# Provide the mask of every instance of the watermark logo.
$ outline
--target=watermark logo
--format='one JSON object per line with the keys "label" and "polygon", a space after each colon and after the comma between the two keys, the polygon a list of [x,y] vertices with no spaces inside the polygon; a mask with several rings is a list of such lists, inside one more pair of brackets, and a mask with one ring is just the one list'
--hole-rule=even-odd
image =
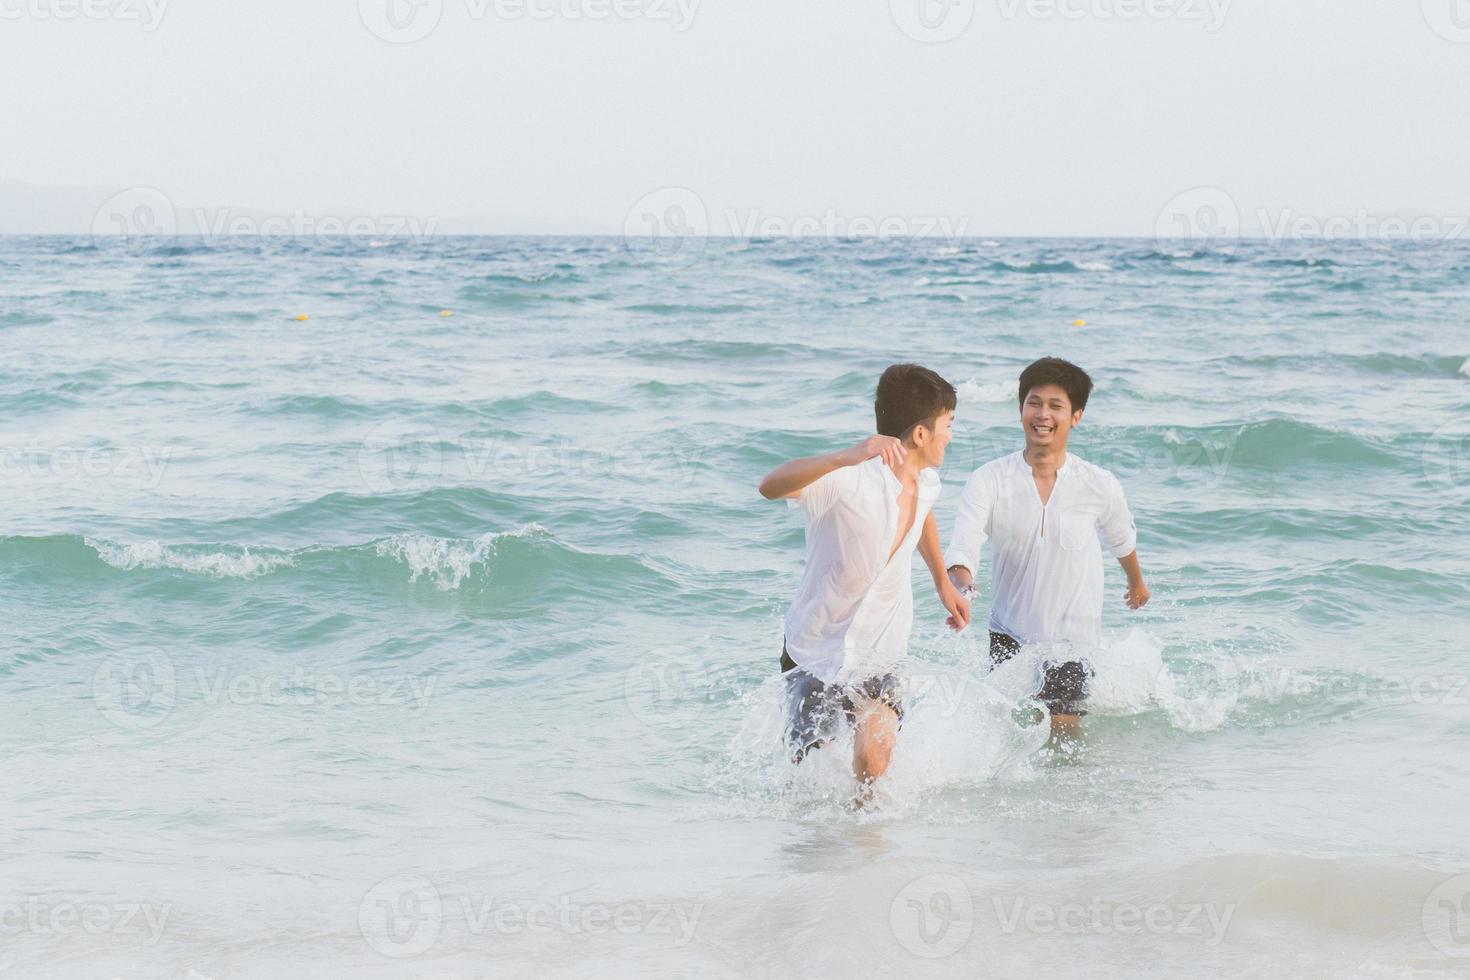
{"label": "watermark logo", "polygon": [[969,940],[974,929],[975,915],[973,897],[966,883],[954,874],[931,874],[914,880],[897,893],[890,906],[890,928],[900,944],[913,955],[927,959],[943,958],[958,952]]}
{"label": "watermark logo", "polygon": [[966,216],[957,217],[922,215],[848,215],[828,207],[825,212],[794,216],[766,214],[758,210],[726,209],[723,215],[726,227],[736,237],[747,240],[758,238],[823,238],[829,240],[868,238],[944,239],[955,240],[965,236],[969,220]]}
{"label": "watermark logo", "polygon": [[[612,20],[668,23],[676,33],[687,32],[692,26],[701,0],[464,0],[455,5],[456,11],[472,22],[491,20],[502,22],[534,21],[543,22],[555,20],[601,22]],[[363,24],[376,37],[393,44],[411,44],[425,39],[440,27],[444,13],[444,0],[359,0],[359,11]]]}
{"label": "watermark logo", "polygon": [[358,907],[359,932],[374,951],[388,958],[405,959],[420,956],[432,949],[446,929],[468,937],[496,939],[503,936],[568,934],[670,936],[674,947],[684,947],[693,940],[704,906],[638,901],[611,903],[580,900],[567,893],[552,899],[522,899],[475,893],[443,895],[430,879],[418,874],[402,874],[383,880],[369,890]]}
{"label": "watermark logo", "polygon": [[968,29],[974,18],[976,6],[974,0],[889,0],[890,15],[898,28],[911,39],[926,44],[941,44],[958,38]]}
{"label": "watermark logo", "polygon": [[81,933],[92,935],[141,936],[147,945],[157,945],[162,939],[173,906],[148,903],[119,903],[107,904],[92,902],[48,901],[38,896],[31,896],[22,902],[0,902],[0,936],[14,936],[24,933],[47,935],[63,935]]}
{"label": "watermark logo", "polygon": [[111,723],[122,729],[139,732],[155,729],[170,716],[178,702],[178,684],[172,659],[160,652],[148,652],[137,654],[108,656],[93,675],[93,700],[99,712]]}
{"label": "watermark logo", "polygon": [[625,217],[623,236],[625,246],[633,251],[646,254],[651,252],[661,258],[691,261],[703,254],[709,234],[708,213],[703,199],[692,190],[682,187],[665,187],[644,195],[630,208]]}
{"label": "watermark logo", "polygon": [[1437,950],[1447,956],[1455,958],[1470,958],[1470,874],[1463,874],[1448,879],[1435,888],[1426,899],[1422,908],[1422,923],[1425,935]]}
{"label": "watermark logo", "polygon": [[1458,44],[1470,44],[1470,0],[1421,0],[1421,8],[1424,19],[1430,28],[1443,39]]}
{"label": "watermark logo", "polygon": [[364,485],[373,493],[387,493],[397,491],[418,483],[438,479],[443,473],[443,458],[439,433],[432,425],[401,420],[389,420],[374,427],[366,434],[359,447],[357,463],[359,475]]}
{"label": "watermark logo", "polygon": [[624,698],[629,711],[641,724],[653,728],[678,728],[688,724],[709,704],[715,679],[707,663],[695,651],[681,647],[663,647],[650,650],[625,673]]}
{"label": "watermark logo", "polygon": [[1077,901],[1057,902],[1021,895],[1008,899],[993,895],[992,904],[1001,932],[1008,935],[1023,931],[1035,935],[1170,935],[1201,940],[1208,946],[1218,945],[1224,938],[1236,909],[1235,904],[1193,903],[1176,904],[1164,903],[1138,904],[1112,902],[1100,896],[1093,896],[1086,902]]}
{"label": "watermark logo", "polygon": [[359,14],[364,25],[372,34],[384,41],[394,44],[408,44],[422,40],[430,35],[439,25],[443,12],[443,0],[358,0]]}
{"label": "watermark logo", "polygon": [[1172,21],[1203,24],[1206,33],[1214,33],[1224,25],[1232,0],[998,0],[1002,19],[1013,20],[1021,16],[1031,19],[1059,19],[1073,21],[1085,20],[1130,22],[1139,20]]}
{"label": "watermark logo", "polygon": [[0,0],[0,20],[34,20],[67,22],[79,20],[137,22],[144,32],[153,32],[161,25],[169,0]]}
{"label": "watermark logo", "polygon": [[376,884],[365,894],[359,906],[358,921],[361,934],[371,948],[384,957],[403,959],[419,956],[431,949],[438,939],[443,925],[444,908],[441,896],[434,883],[424,876],[408,874],[391,877]]}
{"label": "watermark logo", "polygon": [[1193,242],[1202,242],[1218,250],[1224,245],[1229,245],[1240,237],[1240,215],[1238,207],[1232,196],[1218,187],[1202,186],[1182,192],[1169,201],[1156,217],[1155,237],[1160,240],[1184,239]]}
{"label": "watermark logo", "polygon": [[135,187],[118,192],[106,200],[94,215],[92,223],[92,240],[95,247],[133,251],[171,245],[178,234],[177,212],[172,201],[163,191],[149,187]]}
{"label": "watermark logo", "polygon": [[1440,427],[1430,436],[1421,455],[1423,469],[1427,480],[1441,488],[1470,487],[1470,419],[1456,419]]}
{"label": "watermark logo", "polygon": [[155,489],[160,485],[174,451],[172,447],[137,446],[133,447],[100,447],[50,446],[33,443],[22,446],[0,446],[0,476],[8,479],[107,480],[123,481]]}

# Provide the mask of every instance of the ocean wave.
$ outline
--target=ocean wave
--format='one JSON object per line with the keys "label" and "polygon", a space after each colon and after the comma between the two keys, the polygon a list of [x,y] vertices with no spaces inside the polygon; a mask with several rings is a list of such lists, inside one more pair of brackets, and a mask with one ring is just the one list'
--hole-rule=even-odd
{"label": "ocean wave", "polygon": [[483,568],[504,541],[548,536],[546,529],[538,524],[529,524],[512,531],[487,533],[472,540],[468,540],[411,534],[400,534],[375,543],[373,547],[376,554],[404,565],[409,569],[410,581],[417,582],[422,578],[430,580],[440,589],[446,591],[458,589],[478,568]]}
{"label": "ocean wave", "polygon": [[541,524],[530,522],[517,527],[463,538],[402,531],[361,543],[290,548],[224,543],[165,543],[155,539],[115,540],[90,535],[0,536],[0,574],[17,582],[34,584],[126,574],[158,574],[220,580],[272,580],[287,576],[294,583],[351,583],[353,588],[374,588],[400,591],[405,587],[431,586],[435,592],[470,592],[531,612],[540,607],[543,590],[570,587],[626,599],[631,594],[667,594],[678,586],[667,576],[637,556],[586,551],[559,540]]}
{"label": "ocean wave", "polygon": [[1391,445],[1368,436],[1289,419],[1278,418],[1240,424],[1144,430],[1135,429],[1095,430],[1103,437],[1089,445],[1078,445],[1078,455],[1112,470],[1146,467],[1186,470],[1196,467],[1210,467],[1223,473],[1236,466],[1279,471],[1306,463],[1343,467],[1394,467],[1403,461]]}
{"label": "ocean wave", "polygon": [[1085,270],[1081,266],[1069,260],[1051,261],[1036,260],[1025,264],[1017,264],[1005,261],[992,262],[988,267],[990,271],[1006,273],[1039,274],[1058,274],[1077,273]]}
{"label": "ocean wave", "polygon": [[82,540],[106,564],[124,571],[139,569],[171,569],[209,577],[250,579],[296,564],[293,556],[281,552],[243,547],[236,549],[214,550],[206,546],[166,546],[155,540],[116,543],[86,537]]}
{"label": "ocean wave", "polygon": [[621,307],[623,311],[663,316],[702,315],[719,315],[743,312],[751,308],[743,304],[717,304],[711,305],[701,304],[665,303],[642,303]]}
{"label": "ocean wave", "polygon": [[974,378],[959,383],[957,387],[958,395],[960,402],[1002,403],[1011,401],[1016,395],[1016,385],[1012,382],[981,382]]}

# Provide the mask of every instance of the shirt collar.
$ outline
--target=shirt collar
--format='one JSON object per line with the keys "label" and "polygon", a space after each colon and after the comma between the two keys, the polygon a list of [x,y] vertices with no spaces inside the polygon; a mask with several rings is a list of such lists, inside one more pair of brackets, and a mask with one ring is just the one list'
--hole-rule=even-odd
{"label": "shirt collar", "polygon": [[[1024,449],[1013,454],[1017,468],[1025,472],[1027,476],[1031,476],[1031,470],[1029,464],[1025,458],[1025,452]],[[1073,454],[1069,451],[1065,454],[1063,462],[1056,472],[1058,476],[1068,471],[1072,466]]]}

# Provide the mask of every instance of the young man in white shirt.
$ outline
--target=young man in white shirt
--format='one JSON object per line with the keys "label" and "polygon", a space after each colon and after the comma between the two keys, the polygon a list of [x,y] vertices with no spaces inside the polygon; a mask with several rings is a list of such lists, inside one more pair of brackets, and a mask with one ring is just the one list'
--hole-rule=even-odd
{"label": "young man in white shirt", "polygon": [[787,462],[769,473],[759,485],[765,499],[784,498],[804,511],[807,522],[807,561],[798,594],[786,619],[782,664],[787,696],[786,740],[795,762],[834,736],[844,718],[854,729],[853,774],[866,786],[886,771],[903,713],[901,685],[895,672],[906,654],[912,622],[911,558],[916,546],[927,562],[942,602],[956,624],[969,624],[969,604],[945,573],[932,507],[941,487],[934,469],[939,467],[951,438],[956,398],[955,388],[934,372],[911,363],[889,366],[878,382],[875,403],[877,434],[846,450]]}
{"label": "young man in white shirt", "polygon": [[1136,611],[1150,600],[1136,553],[1136,529],[1120,484],[1112,474],[1067,452],[1068,435],[1081,421],[1093,384],[1086,371],[1064,360],[1047,357],[1030,364],[1021,374],[1018,394],[1025,449],[983,465],[969,478],[960,502],[954,534],[945,557],[952,583],[969,594],[984,542],[991,541],[993,601],[989,619],[991,661],[1002,664],[1025,645],[1044,644],[1075,649],[1079,656],[1046,661],[1043,686],[1037,696],[1050,710],[1053,732],[1066,737],[1076,733],[1091,671],[1080,657],[1100,647],[1104,570],[1098,541],[1122,566],[1127,576],[1126,605]]}

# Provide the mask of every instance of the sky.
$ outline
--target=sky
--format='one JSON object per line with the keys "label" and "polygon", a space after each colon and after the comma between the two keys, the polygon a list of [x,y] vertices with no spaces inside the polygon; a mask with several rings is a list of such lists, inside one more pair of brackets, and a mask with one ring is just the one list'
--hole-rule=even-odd
{"label": "sky", "polygon": [[57,230],[31,226],[89,222],[98,202],[130,189],[177,209],[180,227],[228,218],[246,230],[272,216],[310,221],[364,214],[402,217],[439,231],[619,234],[652,222],[736,234],[1134,235],[1207,227],[1373,235],[1402,217],[1449,238],[1470,204],[1464,176],[1470,140],[1470,0],[318,0],[0,0],[0,231]]}

